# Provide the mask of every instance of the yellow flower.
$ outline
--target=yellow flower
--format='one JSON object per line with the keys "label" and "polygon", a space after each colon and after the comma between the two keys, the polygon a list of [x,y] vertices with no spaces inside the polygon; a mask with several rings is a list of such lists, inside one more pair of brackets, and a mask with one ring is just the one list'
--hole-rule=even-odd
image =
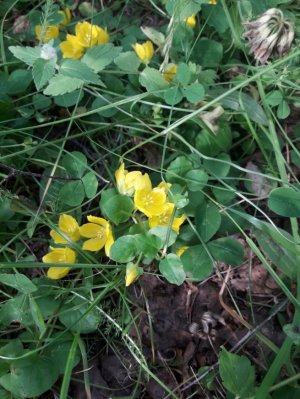
{"label": "yellow flower", "polygon": [[[175,203],[167,203],[165,206],[163,213],[160,214],[156,216],[149,217],[149,224],[150,228],[157,226],[161,226],[168,227],[170,223],[174,210],[175,205],[173,204]],[[180,226],[183,224],[186,219],[184,215],[178,218],[175,217],[172,224],[171,228],[177,233],[179,233]]]}
{"label": "yellow flower", "polygon": [[87,223],[81,226],[79,229],[81,236],[89,239],[84,242],[82,248],[83,250],[94,251],[98,251],[105,247],[105,252],[108,257],[109,255],[110,248],[114,241],[112,233],[112,229],[110,223],[104,219],[90,215],[87,218],[90,223]]}
{"label": "yellow flower", "polygon": [[133,283],[139,275],[139,269],[138,264],[134,264],[131,262],[127,264],[126,269],[125,286],[127,287]]}
{"label": "yellow flower", "polygon": [[185,19],[185,23],[190,27],[193,29],[195,28],[196,24],[196,16],[194,15],[191,16]]}
{"label": "yellow flower", "polygon": [[217,5],[217,0],[209,0],[208,4],[215,5]]}
{"label": "yellow flower", "polygon": [[63,58],[70,58],[77,59],[81,58],[83,54],[84,48],[80,43],[77,37],[74,35],[67,34],[67,40],[62,42],[60,45],[60,48],[62,52],[63,56]]}
{"label": "yellow flower", "polygon": [[[58,226],[60,231],[71,240],[73,241],[77,241],[80,239],[79,226],[76,220],[71,216],[66,214],[62,214],[59,218]],[[57,232],[51,229],[50,234],[50,235],[56,244],[67,244],[69,241],[62,236],[62,235]]]}
{"label": "yellow flower", "polygon": [[97,44],[100,45],[105,44],[109,42],[109,35],[106,28],[104,29],[100,27],[97,26],[98,37],[98,41]]}
{"label": "yellow flower", "polygon": [[70,8],[67,7],[65,10],[60,10],[58,13],[62,15],[65,18],[59,23],[62,25],[66,25],[70,23],[71,19],[71,13]]}
{"label": "yellow flower", "polygon": [[177,250],[176,254],[179,258],[189,247],[190,246],[184,246],[182,247],[181,247]]}
{"label": "yellow flower", "polygon": [[99,44],[104,44],[108,42],[109,40],[109,36],[106,30],[103,29],[98,26],[94,25],[89,24],[91,23],[85,22],[80,22],[76,25],[75,30],[76,36],[80,45],[83,47],[87,48],[92,47]]}
{"label": "yellow flower", "polygon": [[176,74],[177,70],[177,66],[174,64],[168,64],[165,70],[164,71],[163,76],[166,80],[171,81],[172,81]]}
{"label": "yellow flower", "polygon": [[[72,249],[68,248],[54,248],[50,247],[51,252],[45,255],[41,260],[45,263],[54,263],[52,264],[63,263],[61,264],[69,263],[73,264],[76,260],[76,253]],[[68,274],[71,269],[70,267],[50,267],[47,272],[47,276],[52,279],[60,279],[64,277]]]}
{"label": "yellow flower", "polygon": [[152,42],[148,40],[142,44],[137,43],[132,46],[135,52],[138,57],[143,63],[148,64],[152,58],[154,54],[154,50]]}
{"label": "yellow flower", "polygon": [[54,39],[58,38],[59,34],[59,26],[57,25],[46,26],[44,27],[40,25],[36,25],[35,28],[35,32],[38,39],[39,40],[44,42],[42,43],[46,43],[52,39]]}
{"label": "yellow flower", "polygon": [[166,202],[167,197],[164,189],[160,188],[148,189],[136,190],[134,197],[134,203],[136,208],[150,218],[150,217],[157,216],[164,212],[165,208]]}

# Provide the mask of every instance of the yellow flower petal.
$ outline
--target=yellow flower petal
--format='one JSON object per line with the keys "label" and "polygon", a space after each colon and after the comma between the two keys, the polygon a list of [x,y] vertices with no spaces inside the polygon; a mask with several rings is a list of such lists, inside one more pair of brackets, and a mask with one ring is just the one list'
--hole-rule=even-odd
{"label": "yellow flower petal", "polygon": [[143,63],[148,64],[152,58],[154,54],[154,48],[152,42],[148,40],[142,44],[137,43],[132,46],[135,52],[138,57]]}
{"label": "yellow flower petal", "polygon": [[136,208],[143,213],[148,217],[157,216],[164,212],[165,208],[166,200],[166,194],[164,190],[159,188],[155,188],[151,191],[145,190],[136,190],[134,198],[134,203]]}
{"label": "yellow flower petal", "polygon": [[78,241],[80,239],[79,226],[76,220],[76,219],[71,216],[66,214],[65,214],[60,215],[60,216],[58,225],[60,230],[63,232],[74,241]]}
{"label": "yellow flower petal", "polygon": [[[164,210],[161,214],[157,216],[153,216],[149,218],[149,226],[150,228],[154,227],[159,226],[169,227],[172,216],[174,211],[174,207],[175,207],[174,203],[167,203]],[[185,215],[178,218],[174,217],[172,225],[171,228],[177,233],[179,233],[180,226],[183,224],[186,219]]]}
{"label": "yellow flower petal", "polygon": [[76,259],[76,252],[69,248],[50,248],[51,252],[45,255],[41,260],[45,263],[51,263],[55,264],[60,263],[75,263]]}
{"label": "yellow flower petal", "polygon": [[196,19],[195,15],[193,15],[185,19],[185,23],[193,29],[195,28],[196,24]]}
{"label": "yellow flower petal", "polygon": [[98,26],[96,26],[98,35],[97,44],[100,45],[105,44],[109,42],[109,35],[106,28],[104,29]]}
{"label": "yellow flower petal", "polygon": [[217,0],[209,0],[208,4],[213,5],[217,5]]}
{"label": "yellow flower petal", "polygon": [[172,185],[171,183],[162,182],[156,187],[164,190],[167,195],[169,191],[169,189],[170,189]]}
{"label": "yellow flower petal", "polygon": [[62,268],[56,267],[50,267],[47,272],[47,276],[51,279],[60,279],[64,277],[68,274],[71,269],[70,267],[60,267]]}
{"label": "yellow flower petal", "polygon": [[176,254],[179,258],[189,247],[190,246],[184,246],[182,247],[181,247],[177,250]]}
{"label": "yellow flower petal", "polygon": [[105,255],[109,257],[111,247],[114,242],[114,238],[112,233],[112,229],[110,224],[108,224],[106,229],[107,239],[106,243],[105,244]]}
{"label": "yellow flower petal", "polygon": [[126,272],[125,283],[126,287],[130,286],[136,279],[138,277],[139,273],[139,268],[137,264],[129,263],[126,267]]}
{"label": "yellow flower petal", "polygon": [[141,175],[136,178],[135,183],[135,190],[139,190],[150,191],[152,190],[152,184],[148,174],[146,173],[143,175]]}
{"label": "yellow flower petal", "polygon": [[86,22],[80,22],[76,24],[75,30],[76,36],[78,40],[80,45],[86,48],[92,47],[98,44],[98,33],[99,33],[96,25],[91,25],[90,23]]}
{"label": "yellow flower petal", "polygon": [[90,215],[88,216],[87,217],[88,221],[92,223],[99,224],[99,225],[105,227],[106,229],[106,227],[109,222],[107,221],[103,218],[97,217]]}
{"label": "yellow flower petal", "polygon": [[73,35],[68,34],[67,36],[67,40],[60,43],[60,48],[62,52],[63,56],[63,58],[69,58],[78,59],[82,57],[84,51],[84,47],[82,46],[81,45],[77,37]]}
{"label": "yellow flower petal", "polygon": [[105,233],[105,229],[104,227],[97,224],[91,223],[86,223],[79,227],[80,234],[82,237],[89,238],[95,238],[99,236],[97,235],[101,236]]}
{"label": "yellow flower petal", "polygon": [[68,244],[68,241],[61,235],[55,231],[53,230],[50,231],[50,236],[51,236],[55,244]]}
{"label": "yellow flower petal", "polygon": [[101,250],[104,246],[106,242],[107,238],[105,233],[101,238],[92,238],[84,242],[82,248],[84,250],[92,251],[93,252]]}
{"label": "yellow flower petal", "polygon": [[40,25],[36,25],[35,28],[35,32],[38,39],[39,40],[44,42],[42,43],[47,43],[49,40],[58,38],[59,36],[59,26],[57,25],[46,26],[44,27]]}

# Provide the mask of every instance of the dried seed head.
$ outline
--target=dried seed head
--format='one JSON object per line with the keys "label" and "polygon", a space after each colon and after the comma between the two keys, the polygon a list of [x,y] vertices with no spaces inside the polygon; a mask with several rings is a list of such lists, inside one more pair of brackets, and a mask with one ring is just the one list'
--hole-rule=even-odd
{"label": "dried seed head", "polygon": [[249,54],[254,54],[255,59],[264,64],[275,50],[281,56],[288,52],[294,39],[294,26],[284,16],[281,10],[274,8],[268,10],[253,21],[242,24],[248,28],[250,28],[242,35],[249,40],[250,48]]}

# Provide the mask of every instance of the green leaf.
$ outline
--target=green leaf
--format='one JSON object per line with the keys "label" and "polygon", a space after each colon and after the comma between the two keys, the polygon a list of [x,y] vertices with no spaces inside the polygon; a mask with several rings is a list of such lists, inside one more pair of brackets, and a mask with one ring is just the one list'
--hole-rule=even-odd
{"label": "green leaf", "polygon": [[221,238],[211,241],[207,245],[208,249],[213,257],[217,260],[230,265],[236,266],[240,265],[243,261],[244,257],[244,249],[239,241],[231,238]]}
{"label": "green leaf", "polygon": [[204,280],[212,273],[213,267],[213,262],[206,250],[202,245],[197,245],[189,248],[184,252],[181,258],[187,277],[200,281]]}
{"label": "green leaf", "polygon": [[180,83],[185,86],[189,84],[191,79],[192,75],[191,71],[188,65],[183,63],[180,63],[177,68],[176,75],[176,80]]}
{"label": "green leaf", "polygon": [[19,273],[11,274],[2,273],[1,275],[0,273],[0,283],[11,287],[25,294],[28,294],[33,292],[37,290],[37,287],[33,284],[29,278],[24,275]]}
{"label": "green leaf", "polygon": [[227,176],[229,172],[231,166],[230,164],[231,160],[229,155],[225,153],[221,153],[213,159],[207,159],[203,161],[203,166],[211,173],[213,177],[219,178],[223,178]]}
{"label": "green leaf", "polygon": [[95,307],[91,309],[89,303],[81,298],[75,297],[72,301],[63,305],[60,312],[58,317],[60,321],[64,326],[72,331],[87,334],[96,331],[100,322],[101,318],[100,314]]}
{"label": "green leaf", "polygon": [[98,181],[96,176],[94,172],[90,171],[92,172],[88,172],[82,179],[82,182],[84,187],[85,193],[87,198],[91,199],[92,198],[96,195],[98,186]]}
{"label": "green leaf", "polygon": [[109,105],[114,102],[113,98],[106,94],[105,97],[97,97],[93,102],[91,106],[92,111],[93,110],[97,110],[99,115],[100,115],[104,117],[111,117],[116,114],[118,110],[115,106],[111,106],[110,108],[102,110],[102,108]]}
{"label": "green leaf", "polygon": [[39,90],[48,83],[49,79],[54,75],[55,71],[55,64],[56,63],[51,60],[46,60],[39,58],[34,62],[32,70],[33,79],[37,90]]}
{"label": "green leaf", "polygon": [[235,395],[244,399],[249,398],[253,395],[255,379],[255,369],[251,364],[248,358],[231,353],[227,351],[223,347],[220,357],[220,364],[219,369],[223,384],[227,389]]}
{"label": "green leaf", "polygon": [[300,217],[300,192],[295,190],[290,187],[280,187],[282,188],[277,188],[271,191],[268,201],[268,206],[272,211],[281,216],[290,217]]}
{"label": "green leaf", "polygon": [[277,106],[281,103],[283,99],[283,95],[282,95],[281,91],[277,90],[275,90],[271,92],[266,96],[266,101],[268,105],[273,106]]}
{"label": "green leaf", "polygon": [[31,314],[34,321],[41,335],[45,333],[46,329],[46,327],[42,313],[37,303],[33,297],[31,296],[30,295],[29,299]]}
{"label": "green leaf", "polygon": [[87,168],[87,159],[85,155],[81,152],[77,151],[73,151],[64,155],[62,162],[63,165],[66,170],[70,176],[70,177],[77,178],[75,177],[81,178],[86,170]]}
{"label": "green leaf", "polygon": [[[221,3],[219,1],[218,4],[212,7],[212,6],[208,4],[204,4],[202,7],[202,12],[207,24],[212,27],[216,29],[216,30],[221,36],[229,27],[228,21],[224,10]],[[245,1],[246,0],[243,0],[242,5],[241,3],[241,7]]]}
{"label": "green leaf", "polygon": [[204,205],[197,210],[196,217],[196,229],[205,243],[212,237],[213,237],[218,230],[220,226],[221,222],[221,216],[217,207],[212,202],[208,202],[204,207]]}
{"label": "green leaf", "polygon": [[175,231],[171,230],[167,227],[161,226],[157,226],[152,228],[149,230],[149,233],[156,236],[160,239],[161,243],[160,249],[161,248],[163,248],[166,243],[167,238],[168,240],[168,247],[172,245],[173,245],[177,238],[177,234]]}
{"label": "green leaf", "polygon": [[139,80],[141,85],[146,88],[146,90],[150,92],[155,91],[161,91],[169,87],[169,84],[167,80],[163,77],[159,71],[153,68],[147,67],[140,73],[140,75]]}
{"label": "green leaf", "polygon": [[206,172],[204,170],[200,169],[195,169],[191,170],[185,174],[185,178],[187,183],[187,186],[189,190],[194,192],[197,191],[201,191],[206,185],[208,181],[208,176]]}
{"label": "green leaf", "polygon": [[14,46],[10,46],[8,47],[11,52],[12,52],[14,56],[25,63],[30,66],[33,66],[34,62],[39,58],[40,58],[41,52],[41,47],[32,47]]}
{"label": "green leaf", "polygon": [[79,104],[84,95],[84,94],[83,90],[79,89],[77,90],[70,92],[72,93],[68,93],[61,95],[55,96],[54,99],[54,103],[59,106],[64,107],[68,107],[72,106],[76,104]]}
{"label": "green leaf", "polygon": [[55,362],[49,362],[49,359],[38,353],[30,354],[24,358],[16,360],[11,363],[11,373],[5,375],[0,378],[0,384],[7,390],[11,392],[15,395],[24,398],[31,398],[39,396],[51,388],[57,380],[59,375]]}
{"label": "green leaf", "polygon": [[184,282],[186,277],[184,272],[183,265],[180,258],[174,254],[168,254],[165,259],[161,260],[159,264],[159,269],[161,273],[166,279],[169,283],[173,284],[180,285]]}
{"label": "green leaf", "polygon": [[166,5],[166,9],[170,16],[174,16],[177,20],[182,21],[186,18],[194,14],[196,14],[200,11],[202,2],[203,3],[207,1],[205,0],[199,0],[196,2],[193,0],[167,0]]}
{"label": "green leaf", "polygon": [[128,236],[123,236],[117,239],[111,247],[110,252],[110,258],[115,261],[119,263],[127,263],[131,261],[136,257],[138,253],[136,245],[136,239],[134,235],[126,235]]}
{"label": "green leaf", "polygon": [[32,99],[33,105],[36,110],[42,110],[47,108],[51,106],[52,102],[50,98],[38,93],[32,97]]}
{"label": "green leaf", "polygon": [[[218,101],[226,108],[231,109],[235,111],[246,112],[250,120],[268,127],[268,120],[262,107],[258,104],[256,100],[247,94],[240,92],[235,92]],[[223,89],[214,89],[209,91],[209,94],[214,98],[225,93],[227,91]]]}
{"label": "green leaf", "polygon": [[298,265],[297,258],[294,253],[285,248],[281,245],[279,245],[267,234],[256,229],[255,232],[255,237],[258,243],[262,250],[275,265],[286,275],[291,279],[295,279],[297,271]]}
{"label": "green leaf", "polygon": [[58,74],[50,79],[49,84],[45,89],[43,93],[46,95],[56,96],[63,95],[67,93],[70,93],[78,89],[82,86],[84,82],[80,79],[68,77],[61,74]]}
{"label": "green leaf", "polygon": [[205,94],[205,90],[202,84],[196,82],[184,88],[183,93],[187,100],[193,104],[197,103],[201,100],[202,100]]}
{"label": "green leaf", "polygon": [[162,240],[157,236],[148,232],[146,233],[138,234],[134,236],[136,241],[135,243],[137,250],[139,254],[143,254],[145,258],[148,258],[143,262],[147,264],[148,264],[154,259],[162,245]]}
{"label": "green leaf", "polygon": [[114,223],[118,225],[120,223],[126,222],[130,217],[134,209],[134,205],[132,199],[125,195],[117,194],[109,199],[108,201],[101,199],[100,203],[100,207],[103,214],[110,220]]}
{"label": "green leaf", "polygon": [[185,181],[184,176],[185,176],[187,172],[191,170],[193,166],[192,162],[187,158],[184,156],[179,156],[173,161],[172,161],[167,169],[166,178],[168,182],[173,183],[181,183]]}
{"label": "green leaf", "polygon": [[114,61],[114,62],[122,71],[129,72],[138,72],[138,69],[141,63],[141,62],[135,53],[136,52],[130,51],[126,51],[128,52],[121,53]]}
{"label": "green leaf", "polygon": [[184,212],[187,216],[191,216],[194,217],[195,215],[196,210],[201,206],[204,201],[204,195],[203,193],[198,191],[196,192],[188,191],[188,203],[184,208]]}
{"label": "green leaf", "polygon": [[30,71],[28,70],[17,69],[12,72],[9,76],[8,81],[8,86],[7,93],[13,95],[23,93],[29,86],[32,81],[32,75]]}
{"label": "green leaf", "polygon": [[197,42],[195,46],[190,60],[199,64],[204,68],[210,68],[217,67],[222,59],[223,55],[223,47],[221,43],[210,39],[203,38]]}
{"label": "green leaf", "polygon": [[181,101],[183,97],[183,95],[182,91],[179,87],[175,86],[173,86],[164,91],[164,98],[167,104],[170,105],[175,105]]}
{"label": "green leaf", "polygon": [[283,100],[279,105],[277,111],[277,117],[280,119],[285,119],[289,116],[291,111],[289,106],[287,102],[288,101]]}
{"label": "green leaf", "polygon": [[60,189],[59,194],[59,199],[64,203],[70,206],[77,206],[81,205],[84,199],[85,195],[84,189],[83,185],[81,181],[72,181],[68,182]]}
{"label": "green leaf", "polygon": [[121,53],[122,47],[115,47],[113,44],[109,43],[108,44],[96,46],[88,49],[83,57],[81,61],[94,71],[96,73],[104,69],[108,65]]}
{"label": "green leaf", "polygon": [[94,71],[81,61],[72,59],[65,59],[62,64],[60,69],[60,73],[61,75],[73,78],[79,79],[84,82],[86,83],[101,84],[101,81],[100,81],[98,76]]}
{"label": "green leaf", "polygon": [[[44,355],[51,361],[56,364],[59,374],[64,374],[68,358],[72,345],[73,335],[66,333],[60,337],[56,334],[51,335],[51,339],[53,339],[52,343],[44,349]],[[81,358],[79,350],[77,348],[75,355],[73,363],[72,368],[76,366],[79,362]]]}
{"label": "green leaf", "polygon": [[220,122],[219,125],[220,129],[218,130],[217,134],[213,135],[207,130],[203,130],[196,136],[195,145],[198,150],[205,155],[213,157],[217,155],[221,152],[227,152],[230,150],[232,143],[232,133],[231,129],[227,123]]}

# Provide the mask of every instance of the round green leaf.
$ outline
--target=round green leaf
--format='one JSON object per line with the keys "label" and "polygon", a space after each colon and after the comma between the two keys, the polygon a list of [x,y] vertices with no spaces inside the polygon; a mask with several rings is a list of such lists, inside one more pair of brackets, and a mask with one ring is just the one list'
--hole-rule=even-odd
{"label": "round green leaf", "polygon": [[189,248],[185,251],[181,257],[184,269],[188,277],[197,280],[201,281],[207,278],[211,273],[213,269],[213,261],[209,256],[205,248],[201,245],[197,245]]}
{"label": "round green leaf", "polygon": [[84,187],[85,193],[87,198],[92,198],[96,195],[98,186],[98,183],[96,175],[92,172],[88,172],[82,179],[82,182]]}
{"label": "round green leaf", "polygon": [[126,222],[129,218],[134,209],[134,205],[132,199],[124,195],[118,194],[111,197],[106,201],[100,201],[100,205],[102,213],[110,220],[114,223],[117,224],[121,223]]}
{"label": "round green leaf", "polygon": [[62,163],[65,168],[70,176],[73,177],[82,177],[87,168],[87,161],[86,156],[82,153],[78,151],[74,151],[74,152],[67,153],[63,158]]}
{"label": "round green leaf", "polygon": [[137,254],[136,238],[132,235],[127,235],[129,236],[123,236],[117,239],[112,246],[110,250],[110,258],[115,261],[121,263],[125,263],[129,262],[133,260]]}
{"label": "round green leaf", "polygon": [[220,226],[221,222],[221,216],[217,207],[213,203],[209,202],[198,209],[196,215],[196,228],[202,239],[206,242],[217,232]]}
{"label": "round green leaf", "polygon": [[184,180],[184,176],[188,171],[192,169],[192,163],[189,159],[184,156],[179,156],[173,161],[172,161],[167,170],[167,175],[166,173],[167,180],[168,182],[173,183],[182,183]]}
{"label": "round green leaf", "polygon": [[215,159],[208,159],[203,161],[203,164],[206,169],[211,173],[213,177],[221,178],[226,177],[229,172],[231,166],[230,165],[230,157],[227,153],[223,153],[218,155]]}
{"label": "round green leaf", "polygon": [[234,239],[230,238],[219,238],[219,239],[212,241],[207,244],[208,249],[213,257],[217,260],[230,265],[236,266],[240,265],[243,261],[244,257],[244,249],[240,242]]}
{"label": "round green leaf", "polygon": [[24,358],[13,361],[11,365],[11,369],[14,372],[3,375],[0,379],[0,384],[7,390],[13,393],[14,395],[25,398],[31,398],[40,396],[43,393],[50,389],[58,378],[59,374],[55,362],[49,362],[48,358],[44,357],[39,354],[35,353]]}
{"label": "round green leaf", "polygon": [[164,98],[167,104],[170,105],[175,105],[179,103],[182,100],[183,96],[182,90],[178,87],[176,86],[175,86],[168,88],[164,93]]}
{"label": "round green leaf", "polygon": [[193,83],[185,88],[183,91],[184,96],[186,97],[188,101],[194,104],[199,102],[204,96],[205,94],[205,90],[202,84],[198,83]]}
{"label": "round green leaf", "polygon": [[184,86],[189,84],[192,76],[190,69],[188,65],[183,63],[180,63],[177,68],[176,75],[176,80],[182,84]]}
{"label": "round green leaf", "polygon": [[279,119],[285,119],[289,116],[291,111],[289,106],[287,102],[288,101],[283,100],[279,105],[277,111],[277,115]]}
{"label": "round green leaf", "polygon": [[156,236],[160,239],[161,243],[160,248],[162,248],[165,244],[168,237],[168,247],[172,245],[173,245],[176,240],[177,236],[177,233],[173,230],[171,230],[167,227],[161,226],[157,226],[152,228],[148,232]]}
{"label": "round green leaf", "polygon": [[208,179],[208,175],[207,174],[204,170],[198,169],[193,169],[188,172],[185,176],[185,177],[187,184],[189,190],[194,192],[196,191],[200,191],[204,188],[207,183]]}
{"label": "round green leaf", "polygon": [[296,191],[289,187],[278,188],[273,190],[270,194],[268,202],[268,206],[272,211],[281,216],[290,217],[300,217],[300,192]]}
{"label": "round green leaf", "polygon": [[81,181],[73,181],[65,184],[61,189],[59,193],[59,197],[62,202],[70,206],[76,206],[81,205],[84,199],[85,195],[84,189],[83,185]]}
{"label": "round green leaf", "polygon": [[162,274],[167,280],[168,282],[172,284],[181,285],[185,280],[186,275],[185,274],[183,267],[183,265],[180,258],[174,254],[168,254],[166,258],[161,261],[159,265],[159,269]]}
{"label": "round green leaf", "polygon": [[75,297],[74,300],[68,303],[64,304],[59,314],[59,319],[62,324],[67,328],[75,332],[79,331],[81,333],[90,333],[96,331],[100,322],[101,318],[99,313],[96,308],[89,309],[90,305],[87,301],[77,297]]}

